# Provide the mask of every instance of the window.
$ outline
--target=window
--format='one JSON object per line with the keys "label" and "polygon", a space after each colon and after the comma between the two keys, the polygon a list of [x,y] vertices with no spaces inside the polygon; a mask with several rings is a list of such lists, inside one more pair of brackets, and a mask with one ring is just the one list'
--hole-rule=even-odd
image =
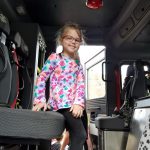
{"label": "window", "polygon": [[87,100],[89,99],[93,99],[100,98],[104,97],[106,93],[105,87],[105,83],[102,79],[102,64],[105,60],[105,50],[102,50],[101,52],[96,55],[91,59],[85,63],[86,73],[86,94]]}

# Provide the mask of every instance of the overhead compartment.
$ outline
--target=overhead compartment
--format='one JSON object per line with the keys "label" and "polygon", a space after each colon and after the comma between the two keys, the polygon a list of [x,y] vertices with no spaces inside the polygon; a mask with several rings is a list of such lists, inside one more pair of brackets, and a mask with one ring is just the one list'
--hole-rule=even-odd
{"label": "overhead compartment", "polygon": [[134,16],[136,20],[140,20],[143,16],[145,16],[150,9],[150,0],[142,0],[137,6],[134,10],[133,12],[133,16]]}
{"label": "overhead compartment", "polygon": [[120,36],[123,37],[124,37],[128,34],[129,34],[130,31],[134,28],[135,24],[133,19],[131,18],[133,17],[129,17],[125,22],[120,28],[119,33],[120,31]]}

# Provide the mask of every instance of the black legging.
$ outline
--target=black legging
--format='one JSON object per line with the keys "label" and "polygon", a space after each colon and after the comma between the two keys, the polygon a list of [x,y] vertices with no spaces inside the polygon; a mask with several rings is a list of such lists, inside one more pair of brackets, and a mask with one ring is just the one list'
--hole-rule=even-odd
{"label": "black legging", "polygon": [[83,146],[86,140],[87,135],[86,132],[82,119],[81,120],[82,116],[81,118],[77,118],[73,117],[72,113],[68,111],[71,109],[62,109],[57,111],[60,112],[65,118],[66,128],[69,132],[70,138],[70,149],[68,150],[83,150]]}

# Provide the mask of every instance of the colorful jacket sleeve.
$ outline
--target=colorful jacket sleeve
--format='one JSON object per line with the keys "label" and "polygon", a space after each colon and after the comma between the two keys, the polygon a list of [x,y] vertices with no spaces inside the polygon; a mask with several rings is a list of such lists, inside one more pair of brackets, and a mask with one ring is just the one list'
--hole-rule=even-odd
{"label": "colorful jacket sleeve", "polygon": [[77,77],[77,84],[76,95],[75,99],[74,104],[78,104],[83,107],[85,107],[85,77],[83,71],[82,65],[79,66],[79,71]]}
{"label": "colorful jacket sleeve", "polygon": [[46,61],[44,65],[40,74],[38,75],[34,89],[34,102],[33,102],[34,104],[42,102],[46,102],[45,94],[46,82],[50,75],[53,71],[56,65],[56,60],[57,54],[53,53],[55,54],[51,54]]}

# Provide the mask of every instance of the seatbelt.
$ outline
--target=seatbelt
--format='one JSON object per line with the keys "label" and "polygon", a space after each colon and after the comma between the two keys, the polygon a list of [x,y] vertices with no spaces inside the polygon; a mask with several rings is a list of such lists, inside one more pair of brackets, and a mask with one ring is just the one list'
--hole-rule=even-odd
{"label": "seatbelt", "polygon": [[6,42],[9,50],[9,54],[11,65],[12,74],[11,89],[9,97],[9,101],[8,103],[11,108],[15,108],[17,100],[17,99],[19,92],[19,80],[18,67],[19,65],[17,56],[16,51],[15,47],[16,49],[16,47],[12,40],[9,40]]}

